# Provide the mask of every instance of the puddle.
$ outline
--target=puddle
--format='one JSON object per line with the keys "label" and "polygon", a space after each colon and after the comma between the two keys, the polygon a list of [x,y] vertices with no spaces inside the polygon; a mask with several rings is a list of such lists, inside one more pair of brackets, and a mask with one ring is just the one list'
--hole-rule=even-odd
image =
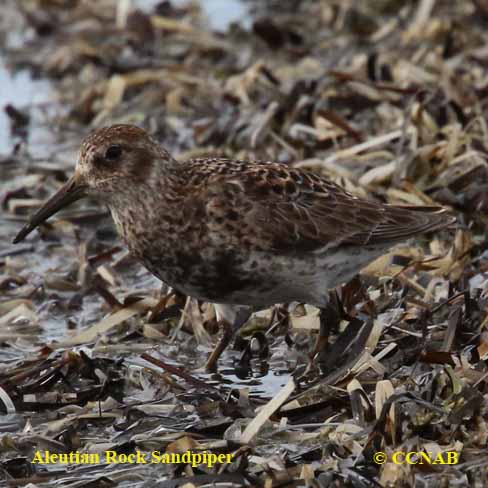
{"label": "puddle", "polygon": [[[219,31],[225,31],[233,23],[240,23],[245,27],[247,27],[250,19],[248,10],[241,0],[201,0],[201,5],[206,17],[207,18],[212,29]],[[177,4],[185,2],[178,0]]]}
{"label": "puddle", "polygon": [[[29,71],[25,69],[14,73],[10,72],[1,56],[0,59],[0,86],[2,87],[0,91],[0,154],[7,154],[11,152],[17,142],[19,142],[19,137],[11,135],[10,126],[10,121],[5,111],[5,107],[9,104],[20,110],[45,104],[51,100],[51,89],[49,81],[40,79],[38,80],[33,79]],[[40,130],[29,131],[29,136],[28,140],[29,144],[41,143],[45,142],[48,132],[40,129]],[[31,125],[35,125],[36,119],[40,118],[40,114],[35,109],[30,111],[31,120]]]}
{"label": "puddle", "polygon": [[[201,7],[208,21],[211,28],[216,31],[226,31],[232,23],[239,23],[246,28],[250,26],[250,16],[248,8],[242,0],[200,0]],[[134,0],[135,5],[147,11],[152,10],[161,0]],[[172,0],[172,4],[176,6],[180,6],[188,4],[188,0]]]}
{"label": "puddle", "polygon": [[288,381],[290,374],[288,370],[278,371],[270,367],[269,360],[259,361],[253,361],[252,367],[247,369],[239,368],[227,364],[226,358],[224,357],[217,373],[205,375],[200,373],[199,378],[207,380],[209,384],[216,386],[220,384],[237,389],[248,388],[251,394],[265,397],[272,396],[278,393]]}

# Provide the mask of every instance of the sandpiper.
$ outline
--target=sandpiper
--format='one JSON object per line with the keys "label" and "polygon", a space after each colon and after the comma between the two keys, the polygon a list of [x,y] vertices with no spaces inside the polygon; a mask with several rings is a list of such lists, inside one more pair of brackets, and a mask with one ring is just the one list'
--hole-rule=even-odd
{"label": "sandpiper", "polygon": [[118,232],[135,258],[164,283],[189,296],[215,304],[218,322],[225,326],[223,337],[207,362],[207,367],[213,367],[235,331],[244,324],[253,312],[279,303],[302,302],[324,309],[328,303],[328,290],[351,279],[359,270],[395,244],[417,234],[440,230],[456,220],[439,207],[407,207],[384,204],[359,198],[317,174],[274,162],[259,162],[214,158],[177,161],[141,128],[130,125],[115,125],[95,130],[83,142],[74,174],[30,219],[15,238],[14,243],[21,241],[35,228],[63,207],[85,196],[96,197],[108,206]]}

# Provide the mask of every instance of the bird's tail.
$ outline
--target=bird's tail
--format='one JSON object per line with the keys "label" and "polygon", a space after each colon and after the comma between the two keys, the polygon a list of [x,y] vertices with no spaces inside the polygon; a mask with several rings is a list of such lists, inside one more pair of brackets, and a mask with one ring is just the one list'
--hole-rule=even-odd
{"label": "bird's tail", "polygon": [[447,210],[441,207],[427,206],[408,206],[384,205],[385,212],[381,220],[370,234],[366,244],[377,244],[404,240],[419,234],[430,232],[434,232],[448,227],[456,222],[456,218],[448,213]]}

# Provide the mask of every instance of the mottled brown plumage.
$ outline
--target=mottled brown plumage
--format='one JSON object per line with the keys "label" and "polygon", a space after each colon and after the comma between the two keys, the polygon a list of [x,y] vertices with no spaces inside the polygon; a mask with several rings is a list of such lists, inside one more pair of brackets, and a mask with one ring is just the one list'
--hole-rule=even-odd
{"label": "mottled brown plumage", "polygon": [[17,236],[16,242],[22,239],[39,224],[65,205],[86,195],[95,196],[108,205],[119,233],[133,254],[155,275],[169,285],[190,296],[219,304],[220,315],[238,325],[246,319],[250,311],[283,302],[300,301],[323,307],[327,304],[327,290],[349,279],[363,267],[394,244],[420,233],[439,230],[454,221],[442,209],[429,207],[401,207],[382,204],[357,198],[319,175],[277,163],[239,161],[224,159],[199,159],[177,162],[141,128],[125,125],[117,125],[97,130],[87,137],[83,143],[74,176],[31,220]]}

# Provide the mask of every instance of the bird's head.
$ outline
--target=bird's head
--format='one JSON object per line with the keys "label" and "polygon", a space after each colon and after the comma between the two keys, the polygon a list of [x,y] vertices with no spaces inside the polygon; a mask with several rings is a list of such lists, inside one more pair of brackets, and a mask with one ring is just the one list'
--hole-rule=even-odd
{"label": "bird's head", "polygon": [[15,238],[14,243],[20,242],[39,225],[57,212],[75,201],[88,196],[93,196],[109,204],[138,195],[160,179],[166,165],[174,161],[168,153],[141,128],[130,125],[114,125],[96,130],[86,137],[82,144],[74,174],[30,219]]}

